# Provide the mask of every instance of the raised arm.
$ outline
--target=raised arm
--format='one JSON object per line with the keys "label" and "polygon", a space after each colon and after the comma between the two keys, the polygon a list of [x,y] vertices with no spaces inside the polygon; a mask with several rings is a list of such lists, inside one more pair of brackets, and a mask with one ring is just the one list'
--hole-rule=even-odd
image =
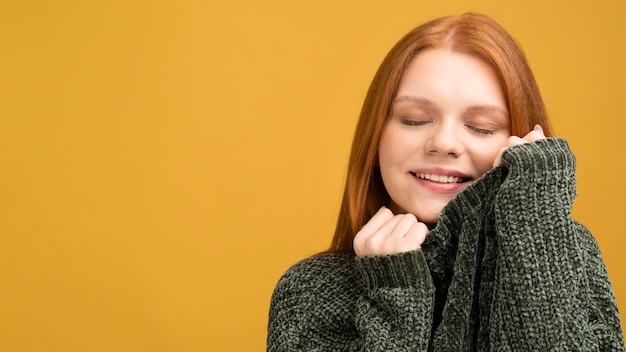
{"label": "raised arm", "polygon": [[509,173],[496,198],[496,243],[498,254],[491,320],[500,326],[491,326],[490,344],[493,350],[513,350],[540,351],[555,350],[624,351],[623,337],[613,293],[604,265],[591,234],[571,218],[571,210],[575,194],[575,160],[564,139],[550,138],[512,147],[503,154],[502,163]]}

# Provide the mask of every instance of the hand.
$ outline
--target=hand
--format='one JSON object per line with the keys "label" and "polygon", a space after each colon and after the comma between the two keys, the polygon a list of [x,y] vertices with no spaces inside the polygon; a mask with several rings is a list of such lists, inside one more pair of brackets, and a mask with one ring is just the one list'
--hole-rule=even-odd
{"label": "hand", "polygon": [[383,207],[370,219],[356,235],[353,242],[353,246],[357,256],[388,254],[395,254],[420,249],[429,231],[427,227],[424,223],[418,221],[413,214],[404,214],[394,215],[388,208]]}
{"label": "hand", "polygon": [[531,131],[522,138],[515,136],[509,137],[508,142],[508,146],[501,149],[500,153],[495,158],[493,166],[495,167],[500,166],[502,162],[501,159],[503,152],[508,148],[512,146],[519,145],[525,143],[534,142],[534,141],[546,138],[544,134],[541,126],[537,124],[534,127],[532,131]]}

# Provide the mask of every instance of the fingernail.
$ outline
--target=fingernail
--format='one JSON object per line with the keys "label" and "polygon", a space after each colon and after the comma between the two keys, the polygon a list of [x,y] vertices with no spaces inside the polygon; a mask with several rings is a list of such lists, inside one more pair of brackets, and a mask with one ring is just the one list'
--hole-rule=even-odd
{"label": "fingernail", "polygon": [[534,126],[534,130],[539,131],[543,131],[542,127],[538,124],[537,124]]}

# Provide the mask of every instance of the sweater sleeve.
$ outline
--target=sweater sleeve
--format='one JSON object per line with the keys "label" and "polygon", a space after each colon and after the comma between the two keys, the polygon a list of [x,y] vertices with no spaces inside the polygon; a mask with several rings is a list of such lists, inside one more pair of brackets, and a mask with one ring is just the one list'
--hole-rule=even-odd
{"label": "sweater sleeve", "polygon": [[613,293],[601,256],[590,233],[570,218],[575,192],[575,160],[564,139],[550,138],[509,148],[503,155],[502,161],[509,174],[501,186],[495,202],[496,240],[498,255],[491,316],[490,343],[493,350],[551,351],[556,350],[608,351],[624,351],[623,337]]}
{"label": "sweater sleeve", "polygon": [[434,290],[422,251],[413,251],[394,255],[360,257],[355,259],[354,255],[340,254],[322,255],[310,258],[294,266],[285,273],[275,288],[270,307],[267,347],[267,351],[426,351],[430,340]]}
{"label": "sweater sleeve", "polygon": [[357,265],[366,285],[366,294],[360,297],[357,303],[356,318],[357,328],[363,339],[363,351],[427,351],[429,344],[432,326],[434,305],[434,287],[423,252],[418,250],[398,254],[377,256],[357,257]]}

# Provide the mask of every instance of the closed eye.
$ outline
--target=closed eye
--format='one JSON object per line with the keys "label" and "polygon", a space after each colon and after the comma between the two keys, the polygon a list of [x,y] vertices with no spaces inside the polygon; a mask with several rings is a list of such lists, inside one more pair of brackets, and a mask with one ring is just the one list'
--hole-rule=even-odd
{"label": "closed eye", "polygon": [[468,128],[477,133],[486,135],[490,135],[494,134],[494,131],[487,129],[477,127],[470,125],[466,125]]}
{"label": "closed eye", "polygon": [[430,123],[430,121],[420,120],[413,120],[407,119],[403,119],[402,118],[401,123],[407,126],[419,126],[424,125],[428,123]]}

